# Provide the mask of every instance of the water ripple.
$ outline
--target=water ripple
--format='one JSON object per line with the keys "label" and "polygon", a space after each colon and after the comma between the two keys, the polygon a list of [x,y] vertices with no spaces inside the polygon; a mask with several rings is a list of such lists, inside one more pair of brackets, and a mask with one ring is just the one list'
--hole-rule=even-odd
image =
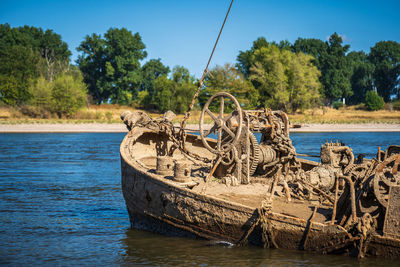
{"label": "water ripple", "polygon": [[[121,190],[119,145],[125,134],[114,133],[104,134],[95,133],[87,134],[0,134],[0,265],[134,265],[154,265],[158,266],[173,265],[185,266],[190,265],[213,266],[239,265],[282,266],[314,266],[393,265],[395,262],[370,259],[362,261],[344,257],[322,256],[298,252],[279,250],[268,250],[252,247],[237,248],[227,244],[173,237],[167,237],[141,231],[128,230],[129,220]],[[340,140],[351,146],[356,154],[363,153],[370,157],[375,155],[378,145],[383,147],[395,143],[400,144],[400,135],[396,133],[368,133],[302,134],[292,134],[294,144],[298,152],[318,155],[321,143],[327,140]]]}

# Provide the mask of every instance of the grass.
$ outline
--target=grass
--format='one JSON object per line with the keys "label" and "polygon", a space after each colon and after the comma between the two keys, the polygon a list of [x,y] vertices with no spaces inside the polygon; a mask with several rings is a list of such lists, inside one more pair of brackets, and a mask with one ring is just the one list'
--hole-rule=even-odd
{"label": "grass", "polygon": [[400,123],[400,111],[381,110],[377,111],[368,111],[357,106],[347,106],[337,109],[329,108],[325,107],[321,109],[316,109],[308,110],[300,114],[289,115],[291,122],[296,123],[336,124],[357,123],[391,123],[396,124]]}
{"label": "grass", "polygon": [[[289,114],[290,121],[295,124],[310,123],[322,124],[353,123],[387,123],[400,124],[400,111],[381,110],[379,111],[368,111],[359,106],[347,106],[339,109],[338,110],[326,107],[317,109],[312,109],[301,113]],[[106,105],[92,106],[79,110],[72,118],[62,119],[50,114],[49,118],[32,118],[21,113],[21,111],[15,108],[4,106],[0,106],[0,124],[18,124],[27,123],[44,124],[70,123],[74,124],[83,123],[121,123],[120,114],[126,110],[134,111],[135,109],[130,107],[115,105]],[[193,110],[187,124],[198,124],[201,110]],[[183,114],[178,114],[174,121],[176,123],[181,122],[184,116]],[[148,112],[152,118],[157,118],[162,116],[162,114],[153,112]],[[207,123],[211,122],[210,117],[204,121]]]}

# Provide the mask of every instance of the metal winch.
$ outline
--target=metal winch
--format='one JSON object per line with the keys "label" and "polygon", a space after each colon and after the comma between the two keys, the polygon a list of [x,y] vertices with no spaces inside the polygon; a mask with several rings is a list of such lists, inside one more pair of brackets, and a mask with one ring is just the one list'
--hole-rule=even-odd
{"label": "metal winch", "polygon": [[[231,95],[225,92],[221,92],[214,95],[209,99],[203,108],[200,119],[200,135],[203,143],[206,148],[217,156],[215,163],[216,167],[215,176],[222,178],[228,175],[236,175],[238,179],[243,183],[250,183],[250,175],[262,175],[276,171],[277,164],[285,164],[296,159],[296,152],[289,137],[289,122],[286,113],[280,111],[262,110],[242,110],[236,99]],[[204,118],[206,114],[215,122],[210,130],[205,130]],[[217,134],[217,140],[214,144],[206,138],[212,133]],[[219,106],[218,115],[216,115],[208,108]],[[260,144],[252,132],[261,133]],[[228,114],[224,114],[224,109],[228,108],[233,111]]]}

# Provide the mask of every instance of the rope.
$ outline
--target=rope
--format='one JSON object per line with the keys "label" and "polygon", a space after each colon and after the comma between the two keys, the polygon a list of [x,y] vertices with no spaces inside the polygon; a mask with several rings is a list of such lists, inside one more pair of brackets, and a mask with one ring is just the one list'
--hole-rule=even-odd
{"label": "rope", "polygon": [[182,136],[184,136],[183,131],[184,133],[184,129],[186,126],[186,122],[188,119],[190,115],[192,109],[198,96],[200,90],[203,85],[203,82],[208,71],[208,68],[215,50],[221,34],[228,16],[230,12],[231,7],[233,3],[233,0],[232,0],[222,25],[210,56],[205,69],[201,78],[190,105],[180,125],[181,129],[180,130]]}

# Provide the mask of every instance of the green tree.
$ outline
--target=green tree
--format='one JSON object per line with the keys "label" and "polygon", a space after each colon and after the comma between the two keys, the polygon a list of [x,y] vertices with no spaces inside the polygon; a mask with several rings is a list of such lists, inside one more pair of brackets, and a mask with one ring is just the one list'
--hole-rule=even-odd
{"label": "green tree", "polygon": [[68,60],[71,54],[66,43],[62,41],[61,36],[49,29],[45,31],[41,28],[26,25],[22,27],[12,28],[9,24],[0,24],[0,48],[3,49],[6,47],[18,45],[19,46],[28,47],[35,51],[39,52],[42,57],[44,58],[51,55],[57,60],[62,60],[60,61]]}
{"label": "green tree", "polygon": [[52,83],[52,91],[51,93],[52,105],[51,109],[60,117],[69,117],[75,114],[77,110],[85,105],[86,101],[86,87],[81,76],[77,78],[76,72],[75,74],[66,73],[58,76]]}
{"label": "green tree", "polygon": [[38,76],[37,65],[39,61],[39,56],[32,49],[18,45],[8,46],[0,50],[0,84],[1,100],[5,103],[11,105],[19,105],[26,102],[30,99],[29,87],[32,80]]}
{"label": "green tree", "polygon": [[13,28],[8,24],[0,24],[0,80],[3,82],[0,84],[1,96],[2,101],[11,105],[20,105],[29,101],[31,94],[29,89],[32,83],[41,75],[51,81],[57,75],[68,69],[70,52],[66,43],[61,40],[61,36],[55,33],[51,30],[44,31],[40,28],[25,26],[23,27]]}
{"label": "green tree", "polygon": [[51,111],[52,107],[52,101],[53,101],[52,97],[53,83],[49,81],[48,81],[42,76],[41,76],[32,84],[30,88],[31,98],[29,102],[29,104],[33,106],[38,108],[41,111]]}
{"label": "green tree", "polygon": [[173,110],[178,113],[184,113],[188,108],[193,96],[196,89],[195,78],[190,74],[189,70],[182,66],[175,66],[172,71],[172,79],[174,83],[175,87],[175,91],[173,97]]}
{"label": "green tree", "polygon": [[53,80],[55,76],[61,73],[65,70],[68,69],[70,60],[69,58],[71,54],[66,43],[61,40],[61,36],[55,33],[51,30],[46,30],[42,35],[40,39],[39,51],[43,60],[42,61],[44,65],[45,72],[44,74],[47,79],[51,81]]}
{"label": "green tree", "polygon": [[142,82],[138,98],[140,98],[139,103],[143,105],[145,108],[149,108],[151,104],[153,106],[157,103],[154,99],[154,86],[155,80],[159,77],[163,75],[167,75],[170,71],[169,67],[166,66],[161,63],[161,59],[151,59],[142,66],[143,81]]}
{"label": "green tree", "polygon": [[250,81],[245,79],[243,74],[238,71],[233,65],[229,64],[225,64],[224,66],[217,66],[210,70],[208,75],[206,77],[204,85],[205,86],[201,93],[199,97],[199,101],[203,106],[208,99],[208,98],[218,92],[224,91],[229,93],[235,96],[244,109],[255,109],[258,105],[258,100],[259,96],[258,92],[254,87]]}
{"label": "green tree", "polygon": [[4,102],[6,104],[14,106],[17,102],[19,98],[19,94],[18,90],[19,86],[18,82],[14,76],[4,75],[0,75],[0,101]]}
{"label": "green tree", "polygon": [[293,45],[287,40],[283,40],[278,43],[274,42],[271,44],[274,44],[278,46],[281,50],[284,49],[288,50],[292,50]]}
{"label": "green tree", "polygon": [[93,34],[90,36],[86,36],[84,41],[80,44],[80,46],[76,49],[84,54],[79,56],[77,62],[79,67],[82,72],[84,79],[85,83],[87,84],[89,93],[97,104],[99,104],[104,101],[108,101],[110,94],[110,92],[103,90],[106,88],[102,85],[106,82],[105,69],[105,65],[103,56],[105,52],[104,51],[105,41],[101,37],[101,35]]}
{"label": "green tree", "polygon": [[278,43],[274,41],[270,42],[267,41],[265,37],[259,37],[254,41],[252,46],[249,50],[243,51],[239,51],[239,55],[237,57],[237,62],[236,66],[239,71],[243,74],[247,80],[250,74],[250,69],[254,64],[256,62],[253,62],[254,57],[253,56],[255,51],[261,48],[266,47],[273,45],[277,47],[282,50],[290,50],[292,49],[292,45],[289,41],[285,40],[281,41]]}
{"label": "green tree", "polygon": [[83,82],[83,78],[81,73],[77,67],[73,66],[67,71],[59,75],[52,81],[48,81],[45,77],[41,76],[34,82],[30,85],[30,92],[31,96],[29,103],[31,107],[31,111],[36,115],[45,116],[46,114],[55,113],[60,117],[68,117],[74,115],[79,108],[83,107],[86,102],[87,97],[86,92],[86,86]]}
{"label": "green tree", "polygon": [[328,42],[327,55],[321,59],[322,63],[321,70],[322,75],[321,77],[321,81],[324,87],[324,94],[330,103],[335,99],[340,98],[345,98],[351,96],[353,93],[351,89],[350,76],[351,78],[352,70],[349,60],[346,58],[346,54],[350,47],[349,45],[342,45],[342,39],[337,33],[333,33],[330,37]]}
{"label": "green tree", "polygon": [[353,69],[349,59],[345,56],[351,46],[347,45],[343,45],[343,40],[337,33],[333,33],[326,42],[316,39],[306,39],[300,38],[296,40],[293,46],[293,52],[301,52],[312,55],[315,58],[313,62],[321,72],[320,81],[322,83],[321,92],[328,103],[332,103],[334,99],[349,97],[353,95],[351,87],[350,79]]}
{"label": "green tree", "polygon": [[371,49],[369,56],[370,61],[375,65],[374,75],[374,83],[377,88],[379,95],[381,95],[386,102],[390,101],[391,95],[396,95],[399,100],[400,98],[400,43],[393,41],[382,41],[375,44]]}
{"label": "green tree", "polygon": [[169,79],[168,79],[166,75],[162,75],[155,80],[154,87],[155,95],[155,99],[158,104],[157,107],[159,111],[164,112],[168,110],[172,110],[173,109],[172,102],[172,98],[175,90],[175,86],[173,81]]}
{"label": "green tree", "polygon": [[322,66],[321,60],[326,57],[327,53],[328,46],[327,43],[323,42],[322,40],[310,38],[311,39],[298,38],[293,45],[292,50],[293,52],[297,53],[301,52],[307,54],[312,55],[314,58],[313,62],[317,68],[321,70],[321,66]]}
{"label": "green tree", "polygon": [[374,65],[369,62],[367,54],[361,51],[362,52],[351,52],[346,56],[349,60],[352,67],[352,74],[350,80],[352,90],[354,94],[348,99],[347,103],[352,104],[356,104],[364,102],[365,96],[367,91],[373,90],[372,85],[373,87],[373,78],[372,80],[374,69]]}
{"label": "green tree", "polygon": [[318,80],[320,73],[316,67],[312,63],[313,57],[302,53],[294,53],[286,49],[282,50],[275,45],[255,50],[253,62],[256,62],[251,68],[250,80],[257,82],[259,85],[258,89],[260,94],[260,100],[266,107],[270,107],[276,109],[282,109],[288,112],[294,112],[298,109],[303,109],[308,108],[318,103],[320,98],[319,90],[321,85]]}
{"label": "green tree", "polygon": [[158,110],[164,112],[168,110],[171,110],[177,113],[184,113],[187,109],[190,103],[196,88],[195,82],[195,78],[189,73],[188,69],[181,66],[177,66],[173,68],[171,80],[165,75],[160,76],[155,80],[154,87],[155,101],[157,105]]}
{"label": "green tree", "polygon": [[384,102],[383,98],[378,95],[375,91],[369,91],[366,93],[365,100],[366,104],[369,110],[375,111],[378,110],[382,109],[383,105],[384,107]]}
{"label": "green tree", "polygon": [[[139,106],[144,109],[151,109],[151,108],[155,109],[156,107],[157,106],[152,106],[152,103],[154,98],[150,97],[149,92],[146,90],[142,91],[139,91],[137,97],[137,98],[135,101],[135,105],[138,106]],[[154,85],[153,83],[153,87],[154,89]]]}
{"label": "green tree", "polygon": [[270,44],[264,37],[260,37],[254,41],[252,46],[249,50],[243,51],[239,51],[239,55],[237,57],[237,62],[236,66],[241,73],[243,74],[247,80],[250,74],[250,69],[254,63],[252,60],[254,59],[254,51],[263,47],[267,47],[271,45]]}
{"label": "green tree", "polygon": [[61,36],[49,29],[45,30],[38,28],[25,25],[26,26],[15,28],[11,28],[9,24],[0,24],[0,50],[6,49],[7,47],[20,46],[30,49],[36,53],[41,59],[38,68],[41,75],[45,76],[48,80],[52,80],[54,76],[60,73],[65,69],[68,68],[69,62],[69,58],[71,54],[66,43],[62,41]]}
{"label": "green tree", "polygon": [[77,62],[83,74],[85,83],[88,85],[89,92],[97,103],[108,102],[109,100],[113,103],[124,104],[130,104],[137,95],[143,80],[143,77],[140,65],[140,60],[142,60],[148,55],[145,51],[145,46],[142,41],[139,33],[132,34],[132,32],[124,28],[119,29],[115,28],[110,28],[105,34],[103,39],[100,35],[93,34],[90,36],[86,36],[84,40],[76,50],[83,52],[78,58]]}

